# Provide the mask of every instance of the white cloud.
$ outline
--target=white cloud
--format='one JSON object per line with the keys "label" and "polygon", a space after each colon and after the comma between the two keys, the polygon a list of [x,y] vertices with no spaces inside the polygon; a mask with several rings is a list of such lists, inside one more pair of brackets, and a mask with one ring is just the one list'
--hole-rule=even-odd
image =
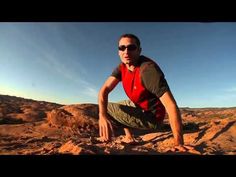
{"label": "white cloud", "polygon": [[[97,98],[98,91],[97,90],[91,83],[87,82],[84,78],[86,78],[87,77],[82,74],[86,72],[81,73],[81,72],[75,76],[75,72],[74,74],[62,63],[56,59],[57,58],[53,56],[45,53],[45,60],[43,60],[43,64],[52,69],[53,68],[57,73],[66,78],[79,85],[81,89],[79,89],[83,91],[80,93],[93,98]],[[80,67],[79,67],[77,72],[81,71],[80,70]],[[41,61],[42,63],[42,60]]]}
{"label": "white cloud", "polygon": [[88,96],[93,98],[97,98],[98,92],[97,90],[91,87],[86,87],[84,91],[82,93]]}
{"label": "white cloud", "polygon": [[225,89],[226,92],[236,92],[236,87],[232,87],[232,88]]}
{"label": "white cloud", "polygon": [[[38,54],[37,57],[34,58],[37,63],[44,66],[45,67],[59,75],[59,77],[63,77],[74,83],[78,86],[78,90],[82,90],[80,93],[93,98],[97,97],[97,91],[95,87],[85,79],[88,73],[86,69],[78,62],[78,58],[75,60],[69,58],[63,59],[61,58],[60,53],[64,51],[59,51],[51,45],[49,41],[45,40],[40,40],[36,42],[29,37],[28,34],[21,38],[23,39],[29,48],[29,50]],[[61,44],[66,45],[71,45],[65,41],[60,35],[56,35],[57,40],[60,41]],[[66,65],[66,61],[70,61],[70,65]],[[73,67],[74,69],[76,65],[76,70],[75,72],[75,68],[73,72]],[[20,33],[22,31],[15,31]],[[18,35],[21,36],[23,35]]]}

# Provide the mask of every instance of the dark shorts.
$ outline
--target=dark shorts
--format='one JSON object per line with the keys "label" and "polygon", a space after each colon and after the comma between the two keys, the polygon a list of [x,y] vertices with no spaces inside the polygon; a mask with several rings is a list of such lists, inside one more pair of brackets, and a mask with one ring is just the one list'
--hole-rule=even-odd
{"label": "dark shorts", "polygon": [[141,109],[135,106],[134,103],[129,100],[125,100],[117,103],[110,103],[109,101],[108,105],[107,110],[108,108],[108,113],[111,117],[112,120],[111,121],[113,125],[119,126],[128,127],[146,130],[157,130],[160,126],[160,122],[159,124],[154,114],[150,112],[145,112]]}

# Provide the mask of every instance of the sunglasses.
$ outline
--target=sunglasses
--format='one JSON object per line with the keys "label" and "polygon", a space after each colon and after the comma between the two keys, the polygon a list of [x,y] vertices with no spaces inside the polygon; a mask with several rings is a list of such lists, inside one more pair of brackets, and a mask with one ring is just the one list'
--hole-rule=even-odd
{"label": "sunglasses", "polygon": [[137,46],[133,44],[127,46],[123,45],[122,45],[117,48],[121,51],[125,51],[126,47],[128,51],[133,51],[137,49]]}

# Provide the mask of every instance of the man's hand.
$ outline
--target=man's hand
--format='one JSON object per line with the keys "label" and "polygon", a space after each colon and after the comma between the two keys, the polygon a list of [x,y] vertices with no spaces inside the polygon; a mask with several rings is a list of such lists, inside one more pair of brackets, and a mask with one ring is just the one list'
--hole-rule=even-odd
{"label": "man's hand", "polygon": [[115,135],[114,134],[113,128],[111,123],[108,119],[108,117],[103,115],[102,117],[100,114],[99,119],[99,134],[100,136],[99,140],[104,142],[105,141],[109,141],[111,139],[111,135]]}

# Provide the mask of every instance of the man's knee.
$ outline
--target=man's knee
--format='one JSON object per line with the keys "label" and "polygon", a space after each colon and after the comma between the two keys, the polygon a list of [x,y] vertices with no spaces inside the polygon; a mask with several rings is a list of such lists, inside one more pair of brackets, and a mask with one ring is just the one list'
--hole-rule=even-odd
{"label": "man's knee", "polygon": [[135,104],[130,100],[123,100],[116,103],[118,103],[118,104],[126,106],[135,107]]}
{"label": "man's knee", "polygon": [[117,103],[113,103],[109,102],[107,106],[107,110],[109,114],[112,114],[118,111],[119,111],[119,105]]}

